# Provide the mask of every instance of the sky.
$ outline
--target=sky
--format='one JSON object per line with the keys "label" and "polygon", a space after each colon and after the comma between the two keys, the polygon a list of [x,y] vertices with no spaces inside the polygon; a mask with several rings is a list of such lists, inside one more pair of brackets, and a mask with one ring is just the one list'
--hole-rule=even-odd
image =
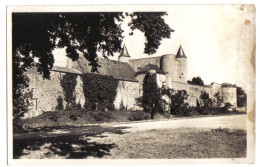
{"label": "sky", "polygon": [[[213,82],[218,83],[228,82],[233,84],[244,85],[243,80],[238,79],[240,73],[243,76],[245,71],[241,71],[239,62],[245,63],[237,60],[240,57],[250,56],[252,38],[254,32],[255,20],[254,10],[253,6],[229,5],[169,5],[159,9],[167,12],[169,16],[165,16],[165,21],[171,28],[175,30],[172,34],[170,39],[163,39],[159,48],[155,54],[151,55],[144,54],[144,49],[145,37],[139,30],[135,30],[133,36],[129,36],[130,29],[127,25],[130,20],[128,18],[124,21],[122,26],[124,31],[123,35],[125,36],[123,44],[125,44],[132,59],[142,58],[147,57],[160,56],[164,54],[176,54],[181,44],[187,57],[188,66],[187,64],[187,76],[189,81],[194,77],[200,76],[206,85]],[[55,65],[64,65],[66,61],[64,60],[65,50],[54,50],[55,60]],[[117,60],[119,53],[117,53],[111,59]],[[245,47],[242,51],[240,46],[244,46],[249,44],[249,47]],[[250,36],[250,39],[244,39],[249,36]],[[245,37],[243,38],[243,33]]]}

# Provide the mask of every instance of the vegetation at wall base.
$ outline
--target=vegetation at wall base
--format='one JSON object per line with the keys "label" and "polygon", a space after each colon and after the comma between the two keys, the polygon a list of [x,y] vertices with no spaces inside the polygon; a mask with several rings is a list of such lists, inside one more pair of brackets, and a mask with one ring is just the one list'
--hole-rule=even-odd
{"label": "vegetation at wall base", "polygon": [[114,110],[114,102],[117,92],[119,81],[111,76],[107,76],[96,74],[87,73],[82,75],[83,81],[83,88],[85,99],[85,108],[89,110]]}
{"label": "vegetation at wall base", "polygon": [[143,96],[140,96],[142,97],[136,99],[138,105],[142,107],[144,111],[151,114],[151,119],[153,119],[155,114],[155,113],[159,113],[163,114],[164,112],[162,107],[164,102],[164,101],[162,98],[160,88],[158,88],[157,82],[157,78],[156,74],[148,73],[147,73],[144,78],[143,85]]}
{"label": "vegetation at wall base", "polygon": [[[58,128],[69,127],[82,126],[86,126],[90,124],[110,123],[115,122],[126,122],[146,120],[150,119],[150,114],[140,110],[126,111],[123,112],[119,110],[110,111],[90,110],[83,109],[79,110],[80,109],[76,109],[72,110],[61,110],[45,112],[42,114],[38,116],[31,118],[29,118],[22,120],[23,129],[27,131],[34,131],[51,128]],[[155,119],[158,119],[156,114]],[[159,118],[161,119],[161,117],[158,117]]]}
{"label": "vegetation at wall base", "polygon": [[77,79],[78,75],[67,73],[62,77],[62,79],[60,81],[61,86],[63,89],[64,94],[66,103],[66,109],[70,109],[69,108],[76,105],[75,100],[76,100],[75,93],[74,95],[75,88],[77,84]]}

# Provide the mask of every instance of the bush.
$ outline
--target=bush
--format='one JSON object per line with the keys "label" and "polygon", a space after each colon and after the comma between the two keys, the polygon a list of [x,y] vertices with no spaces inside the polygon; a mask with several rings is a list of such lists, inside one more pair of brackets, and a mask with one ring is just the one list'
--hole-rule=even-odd
{"label": "bush", "polygon": [[199,77],[193,77],[191,81],[189,79],[187,82],[188,84],[192,84],[202,86],[204,86],[204,83],[202,79],[198,76]]}
{"label": "bush", "polygon": [[58,118],[57,116],[53,114],[54,115],[50,115],[49,118],[51,120],[55,122],[57,122]]}
{"label": "bush", "polygon": [[69,118],[74,121],[76,121],[78,118],[79,117],[75,114],[70,114]]}
{"label": "bush", "polygon": [[229,113],[229,109],[230,109],[234,106],[230,103],[228,102],[226,103],[225,104],[223,108],[222,107],[222,112],[225,113]]}
{"label": "bush", "polygon": [[183,116],[189,116],[189,115],[191,111],[189,107],[189,105],[190,104],[186,103],[186,100],[188,99],[188,95],[186,90],[178,90],[176,93],[171,96],[171,107],[170,111],[172,115]]}
{"label": "bush", "polygon": [[203,115],[205,114],[203,111],[202,106],[201,108],[200,103],[198,99],[196,99],[196,105],[195,110],[199,113]]}
{"label": "bush", "polygon": [[65,97],[65,101],[67,102],[66,107],[67,110],[72,109],[70,108],[76,105],[75,102],[76,97],[75,97],[74,93],[77,82],[77,76],[76,74],[72,74],[66,73],[60,81],[61,85],[62,86]]}
{"label": "bush", "polygon": [[211,109],[213,104],[213,100],[209,97],[209,93],[207,93],[203,91],[202,90],[200,97],[200,98],[202,102],[202,106],[204,110],[206,110]]}
{"label": "bush", "polygon": [[222,106],[223,102],[224,101],[222,95],[221,97],[220,92],[216,92],[218,93],[215,93],[213,101],[215,105],[215,107],[220,108]]}
{"label": "bush", "polygon": [[63,100],[62,96],[58,96],[57,101],[56,111],[57,110],[64,110],[63,101]]}
{"label": "bush", "polygon": [[[164,96],[168,96],[170,100],[170,109],[170,114],[178,116],[189,116],[191,111],[189,104],[186,102],[189,96],[186,90],[178,90],[176,93],[175,90],[170,88],[162,87],[161,90],[162,95]],[[164,100],[163,104],[168,104],[169,102],[165,101]]]}

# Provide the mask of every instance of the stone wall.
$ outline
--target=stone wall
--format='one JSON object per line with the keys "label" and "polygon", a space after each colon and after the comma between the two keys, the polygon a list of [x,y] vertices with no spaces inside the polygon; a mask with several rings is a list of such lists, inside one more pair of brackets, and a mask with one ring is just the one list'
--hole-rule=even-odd
{"label": "stone wall", "polygon": [[[24,117],[26,118],[28,117],[32,117],[37,116],[41,114],[45,111],[55,111],[55,109],[57,105],[57,98],[60,96],[64,99],[64,94],[63,89],[60,83],[61,78],[66,74],[62,72],[51,71],[50,75],[50,79],[43,79],[42,75],[35,73],[31,74],[27,74],[30,80],[29,85],[29,90],[33,90],[33,99],[31,100],[31,104],[29,107],[29,112],[26,113]],[[75,89],[76,97],[77,97],[76,101],[80,102],[84,106],[83,101],[85,104],[85,98],[82,97],[83,90],[80,85],[82,84],[80,77],[81,76],[78,76],[77,81],[78,81]],[[66,105],[67,104],[65,100],[63,100],[64,109]]]}
{"label": "stone wall", "polygon": [[116,98],[115,99],[114,104],[116,109],[120,109],[120,106],[123,105],[128,110],[135,110],[140,108],[136,105],[136,98],[140,97],[139,96],[139,83],[135,82],[124,81],[120,80],[118,85]]}
{"label": "stone wall", "polygon": [[186,90],[189,95],[188,100],[189,105],[192,106],[196,106],[196,99],[200,99],[201,92],[203,91],[209,94],[210,98],[212,98],[213,99],[215,94],[220,91],[220,95],[223,97],[224,103],[230,102],[234,107],[237,107],[237,99],[236,88],[231,87],[227,88],[221,88],[221,85],[219,84],[215,84],[208,86],[203,86],[188,84],[177,82],[173,81],[171,87],[172,88],[176,90]]}
{"label": "stone wall", "polygon": [[161,57],[151,57],[151,58],[135,59],[130,59],[129,61],[129,65],[130,63],[131,67],[133,67],[135,71],[137,71],[144,67],[148,64],[152,64],[157,66],[160,67],[160,65]]}
{"label": "stone wall", "polygon": [[77,83],[75,87],[75,89],[76,101],[75,99],[76,104],[80,104],[82,109],[83,107],[84,109],[85,102],[85,98],[83,88],[83,84],[82,77],[78,76],[76,82],[77,80]]}
{"label": "stone wall", "polygon": [[225,103],[229,102],[230,103],[234,106],[237,107],[237,91],[235,87],[223,87],[225,88],[221,88],[224,102]]}

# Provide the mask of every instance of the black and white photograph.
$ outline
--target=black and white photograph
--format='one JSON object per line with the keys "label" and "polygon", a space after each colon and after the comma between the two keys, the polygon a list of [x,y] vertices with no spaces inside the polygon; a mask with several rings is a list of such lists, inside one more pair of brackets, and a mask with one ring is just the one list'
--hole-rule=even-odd
{"label": "black and white photograph", "polygon": [[78,6],[7,6],[7,40],[8,122],[8,165],[27,165],[52,162],[68,165],[71,161],[84,163],[115,162],[142,160],[152,162],[187,163],[255,163],[255,54],[256,34],[255,5],[229,4],[217,5],[100,5]]}

